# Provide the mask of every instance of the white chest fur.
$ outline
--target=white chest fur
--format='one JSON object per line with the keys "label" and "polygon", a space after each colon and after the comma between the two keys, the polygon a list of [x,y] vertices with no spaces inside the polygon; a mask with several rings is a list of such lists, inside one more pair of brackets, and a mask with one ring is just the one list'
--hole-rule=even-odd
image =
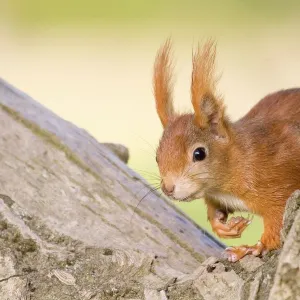
{"label": "white chest fur", "polygon": [[217,192],[215,193],[209,195],[209,196],[226,208],[233,209],[231,210],[238,211],[249,211],[249,209],[242,200],[230,194]]}

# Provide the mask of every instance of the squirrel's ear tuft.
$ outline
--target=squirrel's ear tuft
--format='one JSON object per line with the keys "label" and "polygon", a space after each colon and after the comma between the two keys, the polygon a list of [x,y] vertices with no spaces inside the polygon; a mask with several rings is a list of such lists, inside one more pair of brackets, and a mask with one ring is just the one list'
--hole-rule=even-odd
{"label": "squirrel's ear tuft", "polygon": [[156,57],[154,66],[153,83],[154,94],[156,102],[156,109],[162,124],[165,127],[170,120],[175,116],[174,112],[172,94],[173,87],[172,76],[172,68],[173,70],[171,55],[171,41],[169,38],[165,43],[159,50]]}
{"label": "squirrel's ear tuft", "polygon": [[197,51],[193,55],[193,64],[191,88],[191,99],[195,114],[195,123],[201,128],[211,128],[218,134],[223,135],[223,131],[222,127],[226,127],[226,118],[224,112],[224,108],[223,101],[216,94],[216,86],[217,80],[215,73],[216,43],[210,40],[205,43],[203,47],[198,47]]}

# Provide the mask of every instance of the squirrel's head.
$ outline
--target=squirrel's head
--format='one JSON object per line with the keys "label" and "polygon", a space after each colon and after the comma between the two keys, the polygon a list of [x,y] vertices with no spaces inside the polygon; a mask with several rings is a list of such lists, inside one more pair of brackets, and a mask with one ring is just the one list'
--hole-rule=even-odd
{"label": "squirrel's head", "polygon": [[161,177],[161,187],[164,193],[174,199],[185,201],[203,197],[210,189],[216,188],[219,181],[219,177],[226,166],[231,134],[230,123],[225,115],[223,102],[215,92],[216,80],[214,76],[214,68],[216,48],[213,42],[209,41],[193,55],[193,66],[191,88],[191,95],[194,113],[179,115],[174,112],[172,98],[172,64],[170,56],[171,46],[169,39],[159,51],[155,60],[153,82],[157,113],[164,128],[164,131],[157,150],[157,161]]}

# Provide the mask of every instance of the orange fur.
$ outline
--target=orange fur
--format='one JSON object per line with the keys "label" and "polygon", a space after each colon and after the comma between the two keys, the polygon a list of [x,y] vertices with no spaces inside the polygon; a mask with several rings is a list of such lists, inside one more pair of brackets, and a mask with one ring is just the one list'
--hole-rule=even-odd
{"label": "orange fur", "polygon": [[[166,108],[170,94],[165,92],[169,76],[161,74],[169,74],[169,63],[168,56],[170,48],[168,41],[158,55],[155,71],[158,83],[157,88],[156,100],[159,114],[165,129],[157,151],[158,163],[163,185],[165,180],[174,185],[173,198],[185,201],[197,198],[204,197],[208,206],[209,218],[212,218],[216,210],[223,211],[225,216],[239,208],[243,209],[261,216],[264,222],[264,231],[261,240],[266,249],[275,249],[280,247],[280,233],[286,201],[295,190],[300,188],[300,89],[283,90],[269,95],[264,98],[250,110],[248,114],[235,123],[230,122],[226,116],[222,102],[216,94],[215,89],[216,82],[214,74],[215,54],[215,44],[210,41],[193,55],[193,65],[191,91],[194,113],[171,117]],[[197,147],[204,147],[208,156],[202,161],[193,161],[193,154]],[[167,71],[161,70],[165,66]],[[219,138],[226,136],[226,139]]]}
{"label": "orange fur", "polygon": [[171,41],[169,38],[165,43],[160,49],[157,54],[154,66],[153,84],[154,94],[156,102],[156,107],[160,120],[165,127],[169,120],[173,117],[174,113],[172,95],[172,63],[170,55],[171,49]]}
{"label": "orange fur", "polygon": [[191,100],[194,110],[195,120],[199,127],[203,129],[214,126],[215,131],[222,137],[226,137],[227,118],[225,115],[225,108],[220,95],[217,95],[216,88],[216,84],[218,80],[215,74],[216,48],[216,44],[213,40],[208,40],[203,47],[198,46],[197,51],[193,54],[193,58],[192,60],[193,64],[191,86]]}
{"label": "orange fur", "polygon": [[205,43],[203,47],[198,46],[197,52],[193,54],[193,64],[191,88],[191,92],[192,104],[194,108],[195,116],[196,120],[201,128],[208,128],[209,122],[216,118],[220,119],[223,118],[223,108],[222,101],[219,101],[215,91],[216,87],[215,65],[216,51],[216,44],[210,40]]}

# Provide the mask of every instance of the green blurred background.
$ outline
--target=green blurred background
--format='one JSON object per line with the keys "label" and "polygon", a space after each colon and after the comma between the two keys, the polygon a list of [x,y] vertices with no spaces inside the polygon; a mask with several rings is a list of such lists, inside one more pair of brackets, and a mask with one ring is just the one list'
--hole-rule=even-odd
{"label": "green blurred background", "polygon": [[[190,109],[189,90],[191,67],[191,55],[193,46],[209,37],[215,38],[218,42],[218,69],[223,74],[218,88],[223,95],[231,117],[234,121],[241,116],[264,95],[278,89],[299,86],[300,78],[300,44],[299,33],[300,1],[274,1],[243,0],[203,1],[197,0],[174,1],[116,0],[106,1],[86,0],[43,1],[37,0],[0,0],[0,76],[27,93],[64,118],[86,129],[100,141],[120,142],[128,146],[131,154],[129,165],[155,185],[151,173],[157,173],[154,150],[157,145],[162,129],[155,111],[151,82],[152,65],[157,49],[167,37],[172,36],[174,42],[176,58],[176,71],[175,102],[178,110],[185,111]],[[211,231],[202,200],[197,200],[191,203],[176,204],[203,227]],[[262,229],[262,221],[256,217],[241,239],[224,241],[229,244],[254,243],[259,239]]]}

